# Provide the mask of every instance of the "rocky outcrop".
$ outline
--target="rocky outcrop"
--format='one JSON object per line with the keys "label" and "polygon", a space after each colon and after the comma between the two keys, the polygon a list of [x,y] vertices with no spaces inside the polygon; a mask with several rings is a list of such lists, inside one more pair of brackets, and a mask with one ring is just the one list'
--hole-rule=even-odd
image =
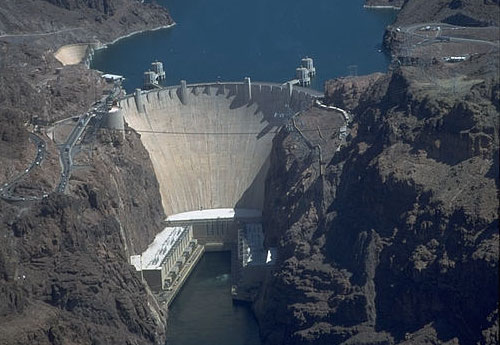
{"label": "rocky outcrop", "polygon": [[65,8],[71,10],[83,8],[87,8],[94,9],[99,12],[101,12],[107,15],[113,15],[114,9],[115,9],[115,5],[113,0],[43,0],[48,2],[57,6]]}
{"label": "rocky outcrop", "polygon": [[[149,30],[173,24],[173,21],[166,9],[155,3],[145,3],[135,0],[7,0],[0,2],[0,41],[29,44],[32,49],[39,49],[55,51],[63,45],[81,43],[106,44],[122,36],[133,32]],[[23,34],[21,39],[15,35]]]}
{"label": "rocky outcrop", "polygon": [[333,105],[349,111],[352,111],[359,106],[359,102],[363,102],[362,98],[368,97],[367,92],[376,81],[385,75],[381,73],[375,73],[368,76],[354,77],[343,77],[326,81],[325,86],[325,97],[327,102]]}
{"label": "rocky outcrop", "polygon": [[[38,134],[47,141],[47,154],[41,165],[15,187],[28,195],[50,194],[44,200],[21,203],[10,203],[0,199],[0,340],[1,344],[165,344],[166,314],[128,263],[129,255],[140,253],[162,228],[164,217],[156,178],[148,155],[135,132],[127,129],[124,136],[108,131],[99,131],[89,136],[89,143],[74,159],[80,167],[73,171],[66,194],[53,193],[60,178],[61,170],[57,147],[42,133]],[[8,1],[0,3],[0,153],[0,181],[5,182],[23,171],[36,154],[36,149],[27,136],[37,123],[47,130],[54,121],[83,114],[108,87],[95,72],[81,65],[63,67],[52,54],[62,44],[94,41],[107,42],[134,31],[154,28],[172,23],[168,13],[157,6],[130,0],[100,1],[63,1],[52,3],[45,1]]]}
{"label": "rocky outcrop", "polygon": [[[316,153],[307,146],[296,132],[284,130],[275,138],[266,190],[265,224],[267,245],[279,247],[279,265],[265,283],[254,306],[265,344],[495,344],[498,338],[498,270],[499,250],[497,189],[499,184],[498,169],[498,75],[491,72],[498,68],[497,56],[486,55],[463,65],[454,90],[433,86],[412,67],[399,67],[387,76],[340,80],[327,83],[327,102],[348,107],[355,116],[346,146],[335,152],[338,142],[327,141],[322,144],[325,167],[321,174]],[[300,116],[304,122],[313,115],[306,113]],[[330,123],[325,119],[321,126],[329,127]]]}
{"label": "rocky outcrop", "polygon": [[131,132],[123,140],[108,133],[101,133],[101,142],[94,156],[92,169],[75,173],[70,184],[71,192],[68,196],[54,194],[40,202],[27,205],[12,205],[2,202],[1,225],[3,240],[0,246],[0,285],[2,301],[0,335],[0,344],[61,344],[77,338],[81,344],[164,344],[165,314],[135,273],[135,269],[127,263],[129,255],[142,251],[160,228],[163,217],[159,199],[158,186],[148,157],[135,133]]}
{"label": "rocky outcrop", "polygon": [[405,2],[398,16],[395,25],[422,23],[429,23],[442,22],[462,26],[486,26],[490,25],[499,26],[499,17],[500,5],[499,1],[493,0],[470,0],[466,1],[460,0],[436,1],[414,0]]}
{"label": "rocky outcrop", "polygon": [[[459,25],[498,25],[498,2],[406,1],[395,24],[385,35],[385,47],[396,58],[389,74],[330,80],[325,85],[325,102],[345,109],[354,115],[347,142],[343,144],[330,139],[321,142],[322,158],[289,126],[275,138],[266,188],[265,225],[267,245],[278,247],[279,265],[264,283],[254,307],[265,344],[498,344],[498,272],[499,248],[497,191],[499,186],[498,153],[499,102],[498,53],[492,50],[487,53],[478,52],[459,64],[446,64],[438,57],[453,54],[445,44],[402,61],[406,49],[402,26],[418,23],[448,21],[462,15],[474,19],[477,23],[459,21]],[[315,115],[311,112],[300,115],[300,122],[307,122]],[[331,119],[324,118],[320,127],[332,127]]]}

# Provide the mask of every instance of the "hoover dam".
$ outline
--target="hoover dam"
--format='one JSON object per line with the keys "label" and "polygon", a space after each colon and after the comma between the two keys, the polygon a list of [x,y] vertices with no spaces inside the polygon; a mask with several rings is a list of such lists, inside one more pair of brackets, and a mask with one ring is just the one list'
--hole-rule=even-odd
{"label": "hoover dam", "polygon": [[322,97],[320,92],[287,84],[261,83],[252,83],[248,77],[243,82],[193,84],[188,86],[183,80],[181,85],[148,91],[136,90],[135,94],[129,95],[119,101],[125,121],[141,135],[141,139],[150,155],[159,184],[164,211],[169,216],[183,212],[214,209],[262,209],[264,194],[264,183],[268,168],[272,141],[278,129],[296,113],[311,106],[315,98]]}

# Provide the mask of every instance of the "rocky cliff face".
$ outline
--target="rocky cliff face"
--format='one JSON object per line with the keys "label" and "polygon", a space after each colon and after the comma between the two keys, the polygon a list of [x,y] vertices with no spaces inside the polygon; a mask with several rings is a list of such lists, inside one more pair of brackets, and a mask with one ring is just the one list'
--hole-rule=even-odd
{"label": "rocky cliff face", "polygon": [[[327,82],[327,99],[351,110],[355,117],[347,143],[336,153],[337,142],[328,139],[322,143],[324,170],[320,173],[317,153],[306,146],[296,131],[283,130],[275,139],[266,189],[265,225],[267,245],[279,247],[279,265],[265,283],[254,307],[265,344],[496,344],[498,340],[498,264],[499,256],[498,211],[498,130],[499,126],[498,55],[482,55],[462,65],[460,71],[454,71],[455,83],[446,86],[449,75],[441,70],[425,70],[430,74],[443,77],[430,80],[415,67],[401,67],[388,74]],[[306,113],[301,115],[304,122],[313,115]],[[325,119],[321,126],[328,127],[330,123]]]}
{"label": "rocky cliff face", "polygon": [[107,15],[112,15],[115,9],[115,5],[113,0],[44,0],[57,6],[65,8],[71,10],[83,8],[87,8],[94,9]]}
{"label": "rocky cliff face", "polygon": [[456,25],[471,26],[478,26],[499,25],[499,19],[498,14],[500,2],[497,0],[470,0],[466,1],[462,0],[434,1],[414,0],[406,1],[396,21],[396,25],[403,24],[423,23],[427,22],[429,23],[442,22]]}
{"label": "rocky cliff face", "polygon": [[147,155],[136,134],[130,132],[123,141],[109,133],[101,133],[99,147],[93,155],[93,166],[74,174],[69,195],[52,194],[45,200],[22,205],[2,203],[1,222],[0,269],[1,309],[0,344],[61,344],[71,342],[77,344],[162,344],[165,330],[165,315],[127,262],[129,255],[142,251],[161,226],[163,215],[159,201],[158,186]]}
{"label": "rocky cliff face", "polygon": [[[94,139],[74,159],[81,167],[73,171],[66,194],[53,193],[61,172],[57,148],[45,134],[40,134],[47,142],[47,155],[39,168],[34,169],[16,188],[24,193],[36,195],[47,192],[49,197],[38,202],[10,203],[0,199],[0,323],[0,344],[164,344],[166,314],[128,263],[129,255],[140,253],[163,227],[163,214],[156,180],[149,157],[136,133],[127,130],[124,137],[108,131],[97,131]],[[50,124],[58,120],[83,114],[108,86],[92,71],[81,65],[62,67],[52,54],[60,45],[95,40],[107,42],[132,31],[167,25],[173,23],[165,10],[135,1],[61,1],[54,4],[44,1],[9,1],[0,3],[0,75],[0,180],[2,184],[25,169],[32,162],[37,150],[27,137],[35,122]],[[35,14],[39,20],[33,21],[29,14]]]}
{"label": "rocky cliff face", "polygon": [[[146,30],[172,24],[173,21],[166,9],[154,3],[145,3],[135,0],[7,0],[0,2],[0,36],[5,35],[0,41],[21,44],[29,44],[31,49],[38,47],[44,50],[54,50],[65,44],[97,42],[107,43],[123,35],[136,31]],[[19,33],[24,36],[16,37]]]}

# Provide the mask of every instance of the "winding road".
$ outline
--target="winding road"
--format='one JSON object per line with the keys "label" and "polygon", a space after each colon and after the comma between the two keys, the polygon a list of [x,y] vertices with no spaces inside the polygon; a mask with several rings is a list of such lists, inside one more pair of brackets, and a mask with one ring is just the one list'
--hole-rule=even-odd
{"label": "winding road", "polygon": [[23,179],[34,169],[41,165],[46,155],[46,144],[44,140],[38,136],[32,133],[29,133],[29,139],[36,145],[37,149],[37,154],[35,158],[31,164],[20,174],[8,182],[5,183],[0,186],[0,198],[9,201],[19,201],[36,200],[40,200],[48,196],[46,193],[41,196],[34,196],[18,195],[12,192],[16,185]]}
{"label": "winding road", "polygon": [[[95,103],[91,110],[79,117],[75,126],[64,143],[59,149],[60,161],[62,167],[60,181],[55,191],[60,193],[64,193],[69,182],[73,165],[73,150],[78,141],[82,138],[84,132],[92,119],[95,118],[95,126],[99,126],[103,117],[110,109],[116,99],[120,96],[121,90],[121,85],[116,83],[110,95],[104,97],[99,101]],[[41,138],[33,133],[29,133],[29,138],[37,146],[37,155],[31,164],[21,173],[9,181],[0,185],[0,198],[7,201],[15,202],[40,200],[47,197],[48,193],[38,196],[28,196],[14,193],[15,186],[33,170],[41,165],[46,155],[46,142]]]}
{"label": "winding road", "polygon": [[103,117],[111,108],[113,103],[119,96],[121,92],[121,87],[119,83],[116,83],[110,95],[103,97],[100,101],[96,102],[89,112],[82,115],[78,118],[77,124],[73,129],[65,142],[60,149],[60,160],[62,168],[60,181],[56,189],[57,192],[64,193],[69,182],[69,181],[73,167],[73,157],[75,153],[73,150],[78,140],[81,139],[84,132],[92,119],[95,118],[95,122],[98,127]]}
{"label": "winding road", "polygon": [[[457,36],[443,35],[443,29],[451,30],[472,29],[469,27],[464,27],[441,23],[429,22],[431,23],[420,23],[406,26],[394,27],[391,30],[409,35],[415,37],[417,37],[424,40],[416,44],[429,44],[446,41],[447,42],[459,42],[481,44],[489,45],[498,48],[500,47],[500,43],[497,41],[491,41],[478,39],[455,37]],[[430,32],[435,32],[434,38],[429,35]]]}
{"label": "winding road", "polygon": [[78,27],[74,27],[76,28],[70,28],[53,31],[49,32],[41,33],[34,33],[14,34],[4,34],[0,35],[0,38],[22,37],[30,37],[47,36],[61,33],[66,32],[78,30],[82,30],[84,28]]}

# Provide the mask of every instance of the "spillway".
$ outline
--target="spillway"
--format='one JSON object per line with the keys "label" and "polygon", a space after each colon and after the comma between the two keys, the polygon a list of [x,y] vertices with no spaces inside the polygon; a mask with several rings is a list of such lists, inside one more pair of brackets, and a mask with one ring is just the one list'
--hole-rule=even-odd
{"label": "spillway", "polygon": [[167,215],[196,210],[227,208],[262,209],[264,197],[264,184],[269,164],[272,141],[278,129],[295,113],[309,107],[314,99],[323,95],[315,90],[270,83],[250,83],[249,79],[244,82],[226,83],[212,83],[174,86],[146,92],[139,91],[120,100],[124,117],[129,126],[139,132],[143,143],[150,155],[159,184],[163,207]]}

